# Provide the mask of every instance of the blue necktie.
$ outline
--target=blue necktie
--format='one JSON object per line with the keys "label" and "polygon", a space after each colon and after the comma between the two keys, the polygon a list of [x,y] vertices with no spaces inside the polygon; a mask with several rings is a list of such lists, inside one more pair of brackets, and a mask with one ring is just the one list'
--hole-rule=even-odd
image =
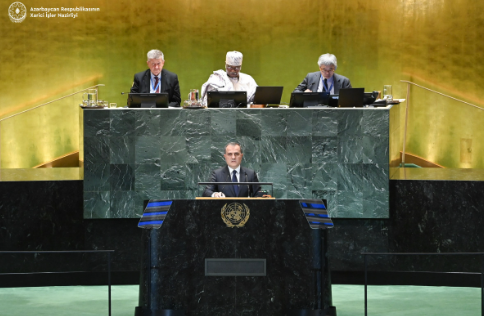
{"label": "blue necktie", "polygon": [[[237,171],[235,170],[233,170],[232,182],[238,182],[236,174],[237,174]],[[239,192],[239,188],[238,185],[234,185],[235,196],[238,197]]]}

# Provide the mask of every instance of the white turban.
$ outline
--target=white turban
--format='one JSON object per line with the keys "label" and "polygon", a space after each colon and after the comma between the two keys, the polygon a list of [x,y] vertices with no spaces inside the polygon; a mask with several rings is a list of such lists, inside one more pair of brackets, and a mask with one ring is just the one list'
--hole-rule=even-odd
{"label": "white turban", "polygon": [[226,63],[227,65],[236,66],[241,66],[243,57],[242,53],[241,53],[237,51],[229,51],[231,52],[227,52],[226,59]]}

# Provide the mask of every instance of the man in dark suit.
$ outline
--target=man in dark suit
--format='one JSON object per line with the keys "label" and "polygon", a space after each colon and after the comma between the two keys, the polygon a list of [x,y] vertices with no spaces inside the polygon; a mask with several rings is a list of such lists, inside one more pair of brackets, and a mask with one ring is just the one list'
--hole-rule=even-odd
{"label": "man in dark suit", "polygon": [[319,72],[308,73],[304,80],[298,85],[294,92],[324,92],[328,91],[332,94],[339,94],[339,90],[342,88],[352,88],[351,84],[349,79],[333,72],[337,69],[337,60],[335,56],[331,54],[324,54],[319,57],[318,63],[320,70]]}
{"label": "man in dark suit", "polygon": [[176,74],[164,69],[163,68],[165,62],[163,53],[158,50],[150,50],[147,55],[147,62],[149,69],[135,74],[133,84],[130,93],[168,93],[168,101],[170,107],[179,107],[181,101],[180,90],[178,78]]}
{"label": "man in dark suit", "polygon": [[[214,170],[211,176],[210,182],[259,182],[256,172],[254,170],[246,168],[240,166],[243,155],[242,149],[239,143],[232,142],[226,145],[224,157],[227,163],[227,166]],[[250,186],[246,185],[207,185],[203,194],[204,197],[250,197],[255,196],[260,189],[260,185],[254,185]]]}

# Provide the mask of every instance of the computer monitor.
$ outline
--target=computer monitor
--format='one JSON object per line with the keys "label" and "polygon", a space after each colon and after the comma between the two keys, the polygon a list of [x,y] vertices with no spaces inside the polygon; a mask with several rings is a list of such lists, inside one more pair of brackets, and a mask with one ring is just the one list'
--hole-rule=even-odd
{"label": "computer monitor", "polygon": [[283,86],[258,86],[257,85],[253,103],[256,104],[280,104],[281,99],[283,91]]}
{"label": "computer monitor", "polygon": [[322,105],[327,105],[329,97],[329,92],[292,92],[291,97],[290,103],[290,107],[308,107]]}
{"label": "computer monitor", "polygon": [[341,107],[363,107],[364,93],[364,88],[343,88],[339,90],[339,95],[338,106]]}
{"label": "computer monitor", "polygon": [[129,108],[168,108],[168,93],[129,93],[127,103]]}
{"label": "computer monitor", "polygon": [[247,108],[247,91],[207,91],[207,108]]}

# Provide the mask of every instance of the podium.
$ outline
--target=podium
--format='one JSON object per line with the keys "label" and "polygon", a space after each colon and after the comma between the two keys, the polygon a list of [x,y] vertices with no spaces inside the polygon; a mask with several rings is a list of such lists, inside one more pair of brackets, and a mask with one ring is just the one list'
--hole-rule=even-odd
{"label": "podium", "polygon": [[146,228],[142,235],[143,254],[141,266],[139,303],[135,311],[135,316],[222,315],[337,315],[331,300],[331,285],[326,250],[326,229],[333,225],[326,211],[326,201],[318,200],[226,199],[175,200],[150,200],[138,227]]}

